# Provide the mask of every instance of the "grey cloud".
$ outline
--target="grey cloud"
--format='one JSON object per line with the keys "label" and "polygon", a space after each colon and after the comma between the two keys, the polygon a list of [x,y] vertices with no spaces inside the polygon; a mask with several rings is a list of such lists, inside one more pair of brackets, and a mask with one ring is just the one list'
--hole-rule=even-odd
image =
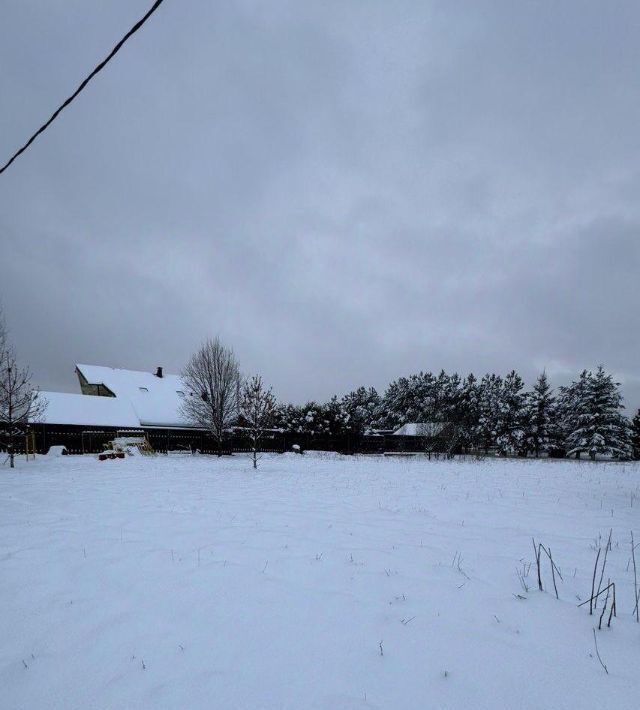
{"label": "grey cloud", "polygon": [[[636,74],[640,53],[636,39],[640,13],[636,3],[367,3],[208,3],[168,3],[51,129],[0,180],[0,237],[6,262],[0,289],[15,340],[43,387],[73,389],[72,365],[75,360],[149,369],[159,364],[176,371],[201,339],[215,333],[234,346],[246,371],[260,371],[284,399],[324,398],[363,383],[384,387],[390,379],[420,369],[475,371],[518,369],[529,379],[546,366],[559,384],[577,370],[603,362],[623,378],[630,406],[640,405],[637,291],[640,175],[637,163],[640,98]],[[8,154],[148,6],[143,0],[95,7],[79,2],[52,2],[9,3],[0,31],[0,152]]]}

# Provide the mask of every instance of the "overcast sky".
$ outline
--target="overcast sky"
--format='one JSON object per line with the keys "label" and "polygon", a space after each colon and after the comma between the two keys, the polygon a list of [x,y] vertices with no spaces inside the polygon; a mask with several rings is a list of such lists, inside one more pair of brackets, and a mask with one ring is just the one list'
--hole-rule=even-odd
{"label": "overcast sky", "polygon": [[[481,2],[225,2],[166,0],[158,12],[36,143],[0,179],[0,295],[17,349],[43,389],[79,390],[72,370],[76,361],[152,371],[158,365],[177,372],[203,338],[216,334],[235,349],[245,373],[260,372],[282,400],[324,399],[362,384],[384,388],[391,379],[421,370],[520,372],[530,382],[545,367],[556,385],[602,362],[622,380],[629,408],[640,406],[640,2]],[[3,0],[0,4],[0,162],[4,162],[147,9],[152,0]]]}

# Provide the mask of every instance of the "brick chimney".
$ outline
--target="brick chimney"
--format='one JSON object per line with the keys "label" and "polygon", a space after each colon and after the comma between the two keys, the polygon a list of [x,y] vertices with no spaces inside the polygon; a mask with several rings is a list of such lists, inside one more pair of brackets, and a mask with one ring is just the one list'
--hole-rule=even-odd
{"label": "brick chimney", "polygon": [[163,368],[162,366],[158,366],[155,375],[156,377],[161,378],[163,377]]}

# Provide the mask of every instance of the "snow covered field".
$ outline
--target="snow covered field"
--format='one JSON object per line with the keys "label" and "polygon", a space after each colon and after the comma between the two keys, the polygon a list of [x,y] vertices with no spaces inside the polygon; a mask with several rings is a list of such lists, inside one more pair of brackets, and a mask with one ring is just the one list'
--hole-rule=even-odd
{"label": "snow covered field", "polygon": [[[162,457],[100,462],[91,457],[43,458],[0,475],[0,708],[311,708],[636,709],[640,702],[640,626],[633,620],[633,572],[629,565],[631,528],[640,541],[640,467],[635,465],[532,461],[436,461],[309,455],[266,456],[255,473],[246,458]],[[610,673],[606,675],[595,655],[592,629],[598,620],[576,604],[589,596],[598,535],[606,538],[612,526],[614,535],[606,573],[617,585],[618,617],[598,634],[599,651]],[[543,572],[548,591],[537,592],[534,567],[525,581],[532,589],[525,594],[515,570],[533,559],[531,536],[550,546],[564,578],[556,601],[547,565]]]}

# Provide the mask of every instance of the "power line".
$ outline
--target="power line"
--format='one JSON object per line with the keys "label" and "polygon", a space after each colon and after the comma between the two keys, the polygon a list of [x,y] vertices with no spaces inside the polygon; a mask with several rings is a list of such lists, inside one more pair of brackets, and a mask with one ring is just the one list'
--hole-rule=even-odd
{"label": "power line", "polygon": [[63,110],[75,99],[91,80],[94,76],[98,74],[117,53],[129,38],[138,31],[158,8],[164,0],[156,0],[150,9],[124,36],[114,47],[107,57],[95,67],[91,73],[83,80],[74,93],[63,102],[50,117],[8,161],[5,165],[0,168],[0,175],[29,147],[40,134],[44,132]]}

